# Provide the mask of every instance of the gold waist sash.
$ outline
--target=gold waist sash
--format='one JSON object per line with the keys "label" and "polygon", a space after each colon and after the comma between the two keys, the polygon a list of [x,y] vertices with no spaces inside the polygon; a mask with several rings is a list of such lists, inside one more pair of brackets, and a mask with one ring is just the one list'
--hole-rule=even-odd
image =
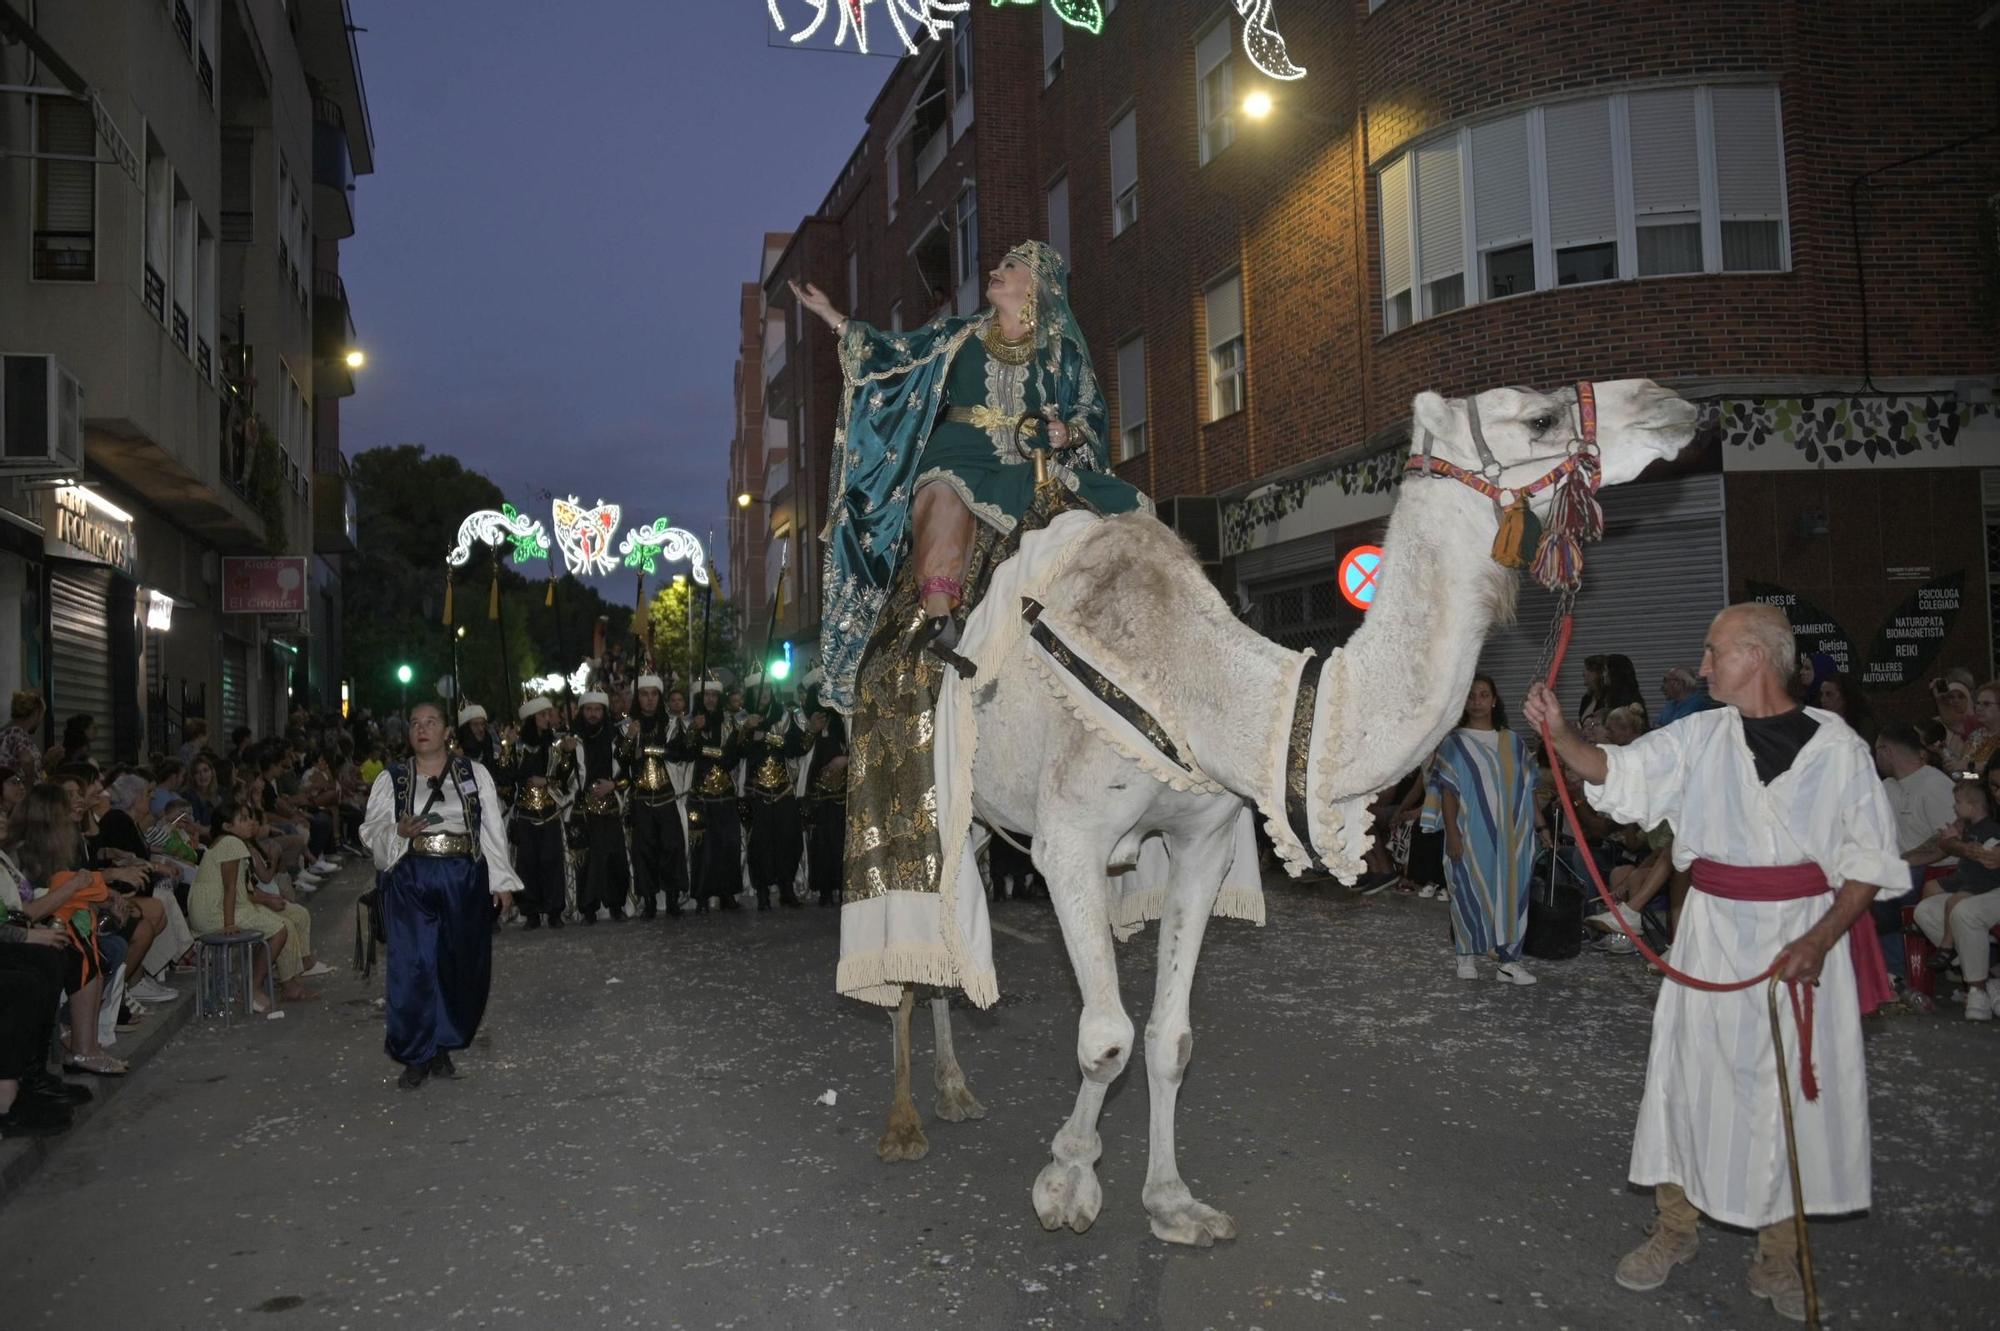
{"label": "gold waist sash", "polygon": [[620,812],[616,794],[598,797],[586,795],[581,802],[583,811],[587,816],[601,816],[614,815]]}
{"label": "gold waist sash", "polygon": [[516,806],[517,813],[528,815],[550,814],[557,810],[558,802],[553,792],[546,786],[528,786],[521,791]]}
{"label": "gold waist sash", "polygon": [[791,792],[791,775],[785,764],[774,755],[764,759],[752,777],[750,784],[758,793],[770,796],[781,796]]}
{"label": "gold waist sash", "polygon": [[729,774],[719,766],[711,766],[702,780],[699,791],[701,795],[713,797],[735,794],[734,784]]}
{"label": "gold waist sash", "polygon": [[418,856],[444,858],[459,857],[470,857],[473,852],[473,842],[471,836],[465,833],[452,833],[433,832],[420,834],[410,840],[409,854]]}

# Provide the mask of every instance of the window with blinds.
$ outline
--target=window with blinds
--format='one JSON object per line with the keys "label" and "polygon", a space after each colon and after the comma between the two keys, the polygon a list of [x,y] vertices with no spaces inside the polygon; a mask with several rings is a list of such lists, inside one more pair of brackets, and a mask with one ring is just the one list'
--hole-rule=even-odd
{"label": "window with blinds", "polygon": [[1117,351],[1117,394],[1119,441],[1118,462],[1128,461],[1144,453],[1147,447],[1147,391],[1145,345],[1143,335],[1135,335],[1119,345]]}
{"label": "window with blinds", "polygon": [[1205,165],[1233,143],[1233,50],[1231,26],[1226,16],[1217,21],[1198,37],[1196,44],[1196,81],[1199,136],[1199,163]]}
{"label": "window with blinds", "polygon": [[1113,203],[1112,234],[1117,236],[1136,222],[1139,215],[1139,182],[1136,145],[1136,111],[1128,109],[1111,124],[1109,135],[1110,174]]}
{"label": "window with blinds", "polygon": [[1246,404],[1245,366],[1246,359],[1240,274],[1232,274],[1208,288],[1204,295],[1208,349],[1210,404],[1209,421],[1215,421],[1242,410]]}
{"label": "window with blinds", "polygon": [[45,155],[34,160],[35,200],[32,273],[36,280],[94,282],[95,278],[96,172],[95,125],[88,105],[65,97],[42,96],[35,99],[35,151]]}
{"label": "window with blinds", "polygon": [[1789,265],[1780,102],[1775,87],[1731,86],[1652,89],[1555,103],[1447,132],[1411,146],[1378,169],[1385,333],[1466,304],[1573,284],[1697,273],[1784,271]]}
{"label": "window with blinds", "polygon": [[1066,172],[1049,185],[1046,195],[1046,229],[1049,245],[1067,260],[1073,260],[1070,245],[1069,183]]}
{"label": "window with blinds", "polygon": [[1394,332],[1412,322],[1412,256],[1413,244],[1410,221],[1410,157],[1406,154],[1382,169],[1378,177],[1380,202],[1384,321],[1385,332]]}

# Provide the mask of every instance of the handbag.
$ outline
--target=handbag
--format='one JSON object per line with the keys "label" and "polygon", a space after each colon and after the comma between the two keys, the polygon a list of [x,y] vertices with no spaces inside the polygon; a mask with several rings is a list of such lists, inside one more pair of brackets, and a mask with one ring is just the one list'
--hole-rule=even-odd
{"label": "handbag", "polygon": [[1581,886],[1573,881],[1575,876],[1560,865],[1553,849],[1544,848],[1538,852],[1535,872],[1530,885],[1527,926],[1523,942],[1524,953],[1542,960],[1569,960],[1580,954],[1583,939],[1585,899]]}

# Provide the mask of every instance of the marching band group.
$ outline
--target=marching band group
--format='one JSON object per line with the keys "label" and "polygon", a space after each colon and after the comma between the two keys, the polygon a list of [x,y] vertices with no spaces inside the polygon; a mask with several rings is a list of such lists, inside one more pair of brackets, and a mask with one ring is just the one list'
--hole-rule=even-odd
{"label": "marching band group", "polygon": [[455,746],[463,756],[488,768],[504,807],[520,889],[514,903],[527,929],[627,918],[634,906],[641,917],[680,916],[689,900],[695,912],[738,909],[743,891],[754,891],[759,909],[802,905],[802,887],[824,906],[838,905],[845,839],[847,746],[842,718],[808,692],[802,704],[776,684],[752,691],[753,706],[728,707],[721,682],[704,679],[692,711],[682,690],[649,673],[636,680],[629,715],[617,717],[606,692],[584,692],[571,713],[551,697],[530,697],[519,708],[519,727],[495,728],[483,707],[469,705],[459,712]]}

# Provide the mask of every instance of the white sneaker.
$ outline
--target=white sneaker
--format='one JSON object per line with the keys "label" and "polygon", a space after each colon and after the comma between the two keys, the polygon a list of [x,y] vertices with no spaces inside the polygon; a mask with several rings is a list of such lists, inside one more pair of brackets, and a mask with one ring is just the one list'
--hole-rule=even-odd
{"label": "white sneaker", "polygon": [[1585,921],[1588,926],[1606,933],[1619,933],[1621,918],[1624,927],[1636,933],[1641,929],[1641,918],[1623,902],[1614,902],[1612,909],[1589,916]]}
{"label": "white sneaker", "polygon": [[309,867],[309,871],[314,874],[323,877],[338,871],[341,866],[337,863],[323,857]]}
{"label": "white sneaker", "polygon": [[1461,980],[1475,980],[1479,977],[1475,958],[1469,954],[1457,956],[1456,971],[1457,978]]}
{"label": "white sneaker", "polygon": [[1443,896],[1443,889],[1433,884],[1423,884],[1418,889],[1416,895],[1421,899],[1431,899]]}
{"label": "white sneaker", "polygon": [[1536,984],[1538,979],[1518,962],[1501,963],[1494,978],[1501,982],[1524,986]]}
{"label": "white sneaker", "polygon": [[163,984],[148,975],[127,989],[128,995],[133,999],[152,1004],[167,1003],[177,1000],[180,995],[178,991]]}
{"label": "white sneaker", "polygon": [[1967,1019],[1978,1021],[1992,1021],[1995,1014],[1995,1004],[1988,985],[1983,984],[1967,991],[1965,1015]]}
{"label": "white sneaker", "polygon": [[335,968],[317,959],[312,967],[301,972],[300,978],[314,978],[334,973]]}

